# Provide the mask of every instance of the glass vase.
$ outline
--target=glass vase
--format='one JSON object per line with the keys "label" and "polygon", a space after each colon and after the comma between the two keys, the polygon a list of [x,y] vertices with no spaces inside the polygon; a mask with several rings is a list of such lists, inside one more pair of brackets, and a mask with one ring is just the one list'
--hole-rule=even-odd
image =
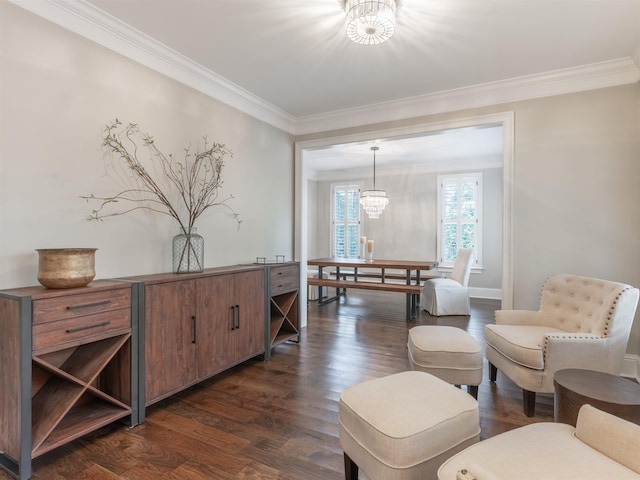
{"label": "glass vase", "polygon": [[197,234],[197,230],[194,226],[189,233],[185,233],[182,229],[173,239],[173,273],[193,273],[202,272],[204,268],[204,241],[203,237]]}

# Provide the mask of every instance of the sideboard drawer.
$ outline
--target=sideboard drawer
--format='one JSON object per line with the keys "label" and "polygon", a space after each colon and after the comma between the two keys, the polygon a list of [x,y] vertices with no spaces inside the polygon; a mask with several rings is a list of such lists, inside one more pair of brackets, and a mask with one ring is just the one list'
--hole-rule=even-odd
{"label": "sideboard drawer", "polygon": [[98,314],[38,324],[32,327],[32,343],[33,355],[39,355],[48,350],[56,350],[83,344],[130,332],[131,328],[131,308],[126,308]]}
{"label": "sideboard drawer", "polygon": [[277,295],[299,289],[299,281],[298,266],[294,264],[278,267],[271,267],[271,277],[270,281],[271,287],[271,295]]}
{"label": "sideboard drawer", "polygon": [[33,301],[33,325],[37,324],[103,313],[124,308],[130,308],[131,300],[131,289],[127,286],[126,288],[116,289],[105,291],[87,292],[77,295],[66,295],[58,297],[39,299]]}

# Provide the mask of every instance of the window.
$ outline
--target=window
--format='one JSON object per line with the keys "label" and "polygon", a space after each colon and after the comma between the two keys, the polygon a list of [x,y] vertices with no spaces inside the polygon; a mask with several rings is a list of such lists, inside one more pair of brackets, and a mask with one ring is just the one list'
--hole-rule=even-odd
{"label": "window", "polygon": [[336,257],[349,258],[357,258],[359,251],[360,223],[360,215],[359,200],[361,184],[334,184],[331,186],[332,192],[332,212],[331,233],[332,255]]}
{"label": "window", "polygon": [[459,175],[446,175],[438,176],[438,200],[437,204],[438,214],[437,250],[440,266],[445,267],[452,267],[459,248],[474,248],[475,252],[474,267],[481,267],[482,226],[481,222],[482,178],[482,173],[467,173]]}

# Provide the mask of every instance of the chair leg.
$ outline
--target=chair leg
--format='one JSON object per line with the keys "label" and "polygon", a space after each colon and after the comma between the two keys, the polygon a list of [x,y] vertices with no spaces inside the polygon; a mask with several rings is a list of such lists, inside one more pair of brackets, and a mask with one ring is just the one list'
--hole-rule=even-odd
{"label": "chair leg", "polygon": [[531,391],[525,390],[523,388],[523,396],[524,412],[527,417],[533,417],[535,410],[535,403],[536,393]]}
{"label": "chair leg", "polygon": [[497,376],[497,367],[489,362],[489,378],[491,382],[496,382]]}
{"label": "chair leg", "polygon": [[346,480],[358,480],[358,474],[359,470],[357,465],[345,452],[344,454],[345,479]]}
{"label": "chair leg", "polygon": [[478,398],[478,386],[476,385],[467,385],[467,390],[469,394],[473,396],[477,401]]}

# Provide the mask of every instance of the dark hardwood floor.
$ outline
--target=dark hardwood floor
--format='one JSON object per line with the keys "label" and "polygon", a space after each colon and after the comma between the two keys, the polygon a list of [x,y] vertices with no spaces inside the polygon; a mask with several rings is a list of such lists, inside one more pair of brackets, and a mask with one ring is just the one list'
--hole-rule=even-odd
{"label": "dark hardwood floor", "polygon": [[[309,306],[308,327],[302,331],[300,344],[288,343],[275,347],[270,363],[257,358],[148,408],[146,423],[132,428],[113,424],[34,460],[34,479],[148,480],[182,479],[311,479],[326,480],[343,478],[343,458],[338,439],[337,417],[339,396],[344,389],[361,381],[407,370],[407,330],[416,325],[427,324],[450,325],[464,329],[483,344],[483,325],[493,322],[493,312],[499,305],[497,301],[473,300],[471,317],[431,317],[424,311],[412,323],[405,322],[404,295],[390,293],[374,293],[352,290],[339,302],[320,307],[313,301]],[[499,373],[497,384],[489,384],[485,359],[485,378],[479,390],[482,439],[529,423],[554,420],[552,396],[538,396],[535,418],[528,418],[523,414],[521,390]],[[12,478],[0,472],[0,479]]]}

